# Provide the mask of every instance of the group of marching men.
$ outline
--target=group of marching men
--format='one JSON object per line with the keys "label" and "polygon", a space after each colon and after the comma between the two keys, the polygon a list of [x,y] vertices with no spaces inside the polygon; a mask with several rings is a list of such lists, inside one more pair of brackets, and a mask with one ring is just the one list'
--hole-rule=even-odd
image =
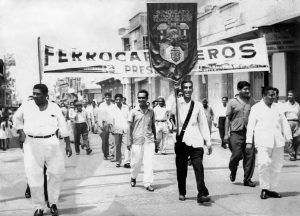
{"label": "group of marching men", "polygon": [[[124,154],[124,167],[130,168],[130,185],[134,188],[142,165],[144,166],[143,184],[146,190],[152,192],[156,189],[153,186],[153,172],[154,154],[160,150],[163,155],[166,149],[166,138],[164,137],[170,129],[170,125],[179,125],[175,144],[176,166],[179,196],[179,200],[184,201],[186,193],[186,182],[189,160],[195,171],[198,192],[197,199],[198,203],[210,202],[209,192],[205,185],[204,177],[203,156],[206,147],[207,154],[212,154],[211,130],[205,109],[207,108],[201,103],[192,99],[192,95],[194,87],[192,81],[183,81],[177,104],[166,108],[163,97],[158,98],[158,105],[152,109],[148,104],[149,95],[146,90],[140,90],[137,95],[138,103],[132,110],[124,103],[122,94],[116,94],[112,103],[111,93],[106,93],[104,102],[97,107],[95,101],[88,107],[81,103],[75,103],[76,110],[67,111],[56,104],[47,100],[49,90],[45,84],[36,84],[33,89],[33,99],[22,104],[14,116],[14,126],[18,131],[21,143],[23,142],[25,170],[33,201],[36,209],[34,215],[38,216],[43,215],[45,202],[43,192],[43,174],[44,166],[47,167],[48,203],[51,215],[58,215],[57,204],[63,179],[64,170],[64,158],[59,146],[59,140],[56,135],[58,130],[66,145],[65,150],[68,157],[72,156],[72,149],[70,145],[70,131],[67,126],[68,120],[72,122],[76,154],[80,153],[80,146],[86,149],[88,155],[92,152],[88,140],[89,129],[96,133],[99,129],[102,142],[103,159],[115,161],[117,167],[121,167],[122,157],[122,144],[126,146]],[[235,180],[239,161],[243,159],[244,176],[244,186],[255,187],[255,183],[251,181],[255,165],[255,156],[257,152],[258,171],[261,190],[261,199],[266,199],[270,197],[281,198],[280,194],[274,191],[279,181],[279,176],[284,160],[284,147],[288,147],[292,156],[296,160],[299,117],[299,105],[293,98],[287,102],[291,104],[290,109],[283,109],[283,105],[278,103],[278,89],[271,87],[263,88],[261,101],[255,103],[250,94],[250,83],[241,80],[237,85],[238,95],[222,105],[227,108],[222,128],[225,130],[221,135],[223,147],[228,145],[232,153],[229,164],[230,174],[229,178],[233,183]],[[172,120],[171,113],[177,117]],[[297,114],[291,112],[298,110]],[[289,91],[289,95],[294,93]]]}

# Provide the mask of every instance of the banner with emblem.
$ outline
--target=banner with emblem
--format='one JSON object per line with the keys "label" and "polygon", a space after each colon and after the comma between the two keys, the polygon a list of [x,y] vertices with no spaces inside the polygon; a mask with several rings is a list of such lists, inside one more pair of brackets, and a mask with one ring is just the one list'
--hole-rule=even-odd
{"label": "banner with emblem", "polygon": [[157,73],[163,76],[171,79],[177,81],[186,75],[191,72],[197,62],[197,3],[147,3],[148,23],[149,51],[151,64]]}

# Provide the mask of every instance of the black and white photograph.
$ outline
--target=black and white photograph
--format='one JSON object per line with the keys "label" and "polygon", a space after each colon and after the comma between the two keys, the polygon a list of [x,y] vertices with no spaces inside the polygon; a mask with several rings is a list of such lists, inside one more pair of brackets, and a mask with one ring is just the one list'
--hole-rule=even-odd
{"label": "black and white photograph", "polygon": [[0,0],[0,216],[182,216],[197,216],[201,215],[218,216],[300,216],[300,10],[300,0]]}

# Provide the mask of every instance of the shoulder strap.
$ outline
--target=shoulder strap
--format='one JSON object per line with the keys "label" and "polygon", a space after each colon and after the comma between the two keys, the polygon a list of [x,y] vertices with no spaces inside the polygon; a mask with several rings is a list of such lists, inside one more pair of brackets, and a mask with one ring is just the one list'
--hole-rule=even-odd
{"label": "shoulder strap", "polygon": [[194,102],[192,99],[191,103],[188,113],[183,125],[181,132],[179,136],[182,141],[182,139],[183,137],[187,126],[191,117],[193,110],[194,106]]}

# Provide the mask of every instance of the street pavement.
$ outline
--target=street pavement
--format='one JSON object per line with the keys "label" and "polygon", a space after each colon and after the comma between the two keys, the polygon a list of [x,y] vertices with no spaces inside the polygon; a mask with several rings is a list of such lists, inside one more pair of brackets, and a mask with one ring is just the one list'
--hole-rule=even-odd
{"label": "street pavement", "polygon": [[[116,168],[115,163],[104,160],[101,151],[101,142],[99,135],[91,134],[90,137],[93,153],[89,156],[82,150],[80,155],[75,155],[74,147],[72,158],[65,158],[66,164],[66,172],[64,184],[58,205],[60,215],[85,216],[162,216],[175,215],[200,216],[220,215],[229,216],[237,215],[244,216],[279,216],[283,215],[296,216],[300,215],[300,160],[293,162],[289,161],[286,155],[286,163],[283,169],[281,181],[278,191],[282,193],[283,199],[274,199],[260,200],[260,187],[253,188],[242,186],[243,172],[240,166],[235,183],[231,183],[229,179],[228,163],[231,151],[221,148],[217,138],[213,140],[214,154],[204,156],[205,180],[212,200],[211,204],[201,205],[197,204],[196,199],[197,194],[196,183],[192,167],[189,167],[187,182],[187,200],[183,202],[178,200],[178,195],[175,164],[175,156],[172,144],[168,148],[167,155],[155,154],[155,169],[154,192],[147,192],[142,185],[143,173],[138,176],[136,188],[132,188],[129,183],[130,179],[129,169],[122,167]],[[34,215],[30,199],[25,198],[26,179],[24,171],[22,150],[18,148],[13,148],[4,152],[0,150],[0,216]],[[258,176],[256,170],[253,179],[258,185]],[[50,215],[49,209],[45,209],[44,215]],[[215,131],[212,137],[218,137]],[[62,151],[64,146],[62,141]]]}

